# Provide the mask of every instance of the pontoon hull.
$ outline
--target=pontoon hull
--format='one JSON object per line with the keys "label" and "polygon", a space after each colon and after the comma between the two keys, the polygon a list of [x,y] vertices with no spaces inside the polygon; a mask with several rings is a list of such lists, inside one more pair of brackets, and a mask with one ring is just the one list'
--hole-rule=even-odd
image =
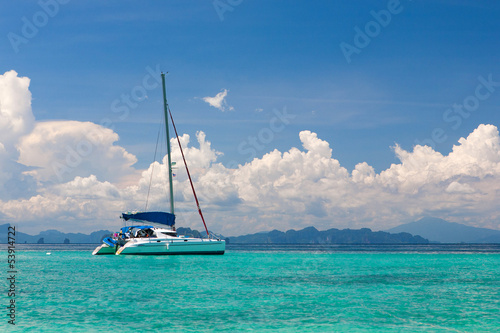
{"label": "pontoon hull", "polygon": [[115,253],[115,248],[113,247],[111,247],[106,244],[103,244],[99,246],[93,251],[92,255],[114,255]]}

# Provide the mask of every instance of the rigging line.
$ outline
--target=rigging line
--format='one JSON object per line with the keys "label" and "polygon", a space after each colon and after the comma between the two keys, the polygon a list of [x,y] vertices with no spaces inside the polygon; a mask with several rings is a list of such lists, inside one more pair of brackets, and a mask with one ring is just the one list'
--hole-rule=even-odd
{"label": "rigging line", "polygon": [[198,211],[200,215],[204,226],[207,233],[207,236],[210,240],[210,235],[207,228],[199,203],[194,187],[188,167],[186,161],[180,141],[172,115],[172,114],[169,107],[168,106],[168,110],[170,117],[175,133],[178,143],[183,160],[187,173],[190,183],[195,199],[197,205]]}
{"label": "rigging line", "polygon": [[148,192],[145,207],[145,211],[147,211],[148,204],[151,187],[154,170],[154,164],[155,166],[157,152],[159,140],[161,129],[161,123],[158,132],[157,139],[154,156],[150,178],[149,186],[148,187]]}

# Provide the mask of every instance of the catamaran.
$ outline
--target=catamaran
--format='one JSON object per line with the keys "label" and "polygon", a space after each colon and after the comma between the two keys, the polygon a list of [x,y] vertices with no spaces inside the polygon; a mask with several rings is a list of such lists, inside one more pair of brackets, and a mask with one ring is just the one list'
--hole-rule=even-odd
{"label": "catamaran", "polygon": [[[121,218],[125,221],[135,222],[130,226],[125,226],[111,236],[103,239],[103,244],[99,246],[93,251],[92,255],[173,255],[196,254],[225,254],[225,241],[211,235],[208,231],[192,181],[172,115],[167,102],[165,83],[165,74],[161,72],[163,92],[164,116],[165,120],[167,153],[169,180],[170,212],[154,211],[122,213]],[[177,235],[175,224],[172,171],[171,151],[170,146],[168,116],[170,117],[178,143],[200,216],[206,231],[207,238],[199,238]]]}

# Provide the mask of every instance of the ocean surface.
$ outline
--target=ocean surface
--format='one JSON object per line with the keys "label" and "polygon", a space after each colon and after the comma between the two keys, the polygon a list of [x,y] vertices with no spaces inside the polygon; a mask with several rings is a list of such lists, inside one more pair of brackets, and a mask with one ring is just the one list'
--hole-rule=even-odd
{"label": "ocean surface", "polygon": [[3,310],[0,331],[45,332],[202,332],[206,331],[233,332],[500,332],[500,245],[292,245],[228,245],[226,254],[221,256],[91,256],[94,245],[36,245],[16,244],[15,303],[15,325],[8,324],[8,282],[7,246],[2,244],[4,290],[1,297]]}

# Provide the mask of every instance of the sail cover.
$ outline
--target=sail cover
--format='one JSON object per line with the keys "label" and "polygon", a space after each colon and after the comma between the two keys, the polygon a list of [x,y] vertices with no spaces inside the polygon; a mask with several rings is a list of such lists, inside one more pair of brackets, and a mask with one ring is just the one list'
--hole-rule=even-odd
{"label": "sail cover", "polygon": [[144,222],[156,223],[171,226],[175,225],[175,215],[167,212],[136,212],[132,213],[122,213],[122,218],[127,221],[129,220],[133,221]]}

